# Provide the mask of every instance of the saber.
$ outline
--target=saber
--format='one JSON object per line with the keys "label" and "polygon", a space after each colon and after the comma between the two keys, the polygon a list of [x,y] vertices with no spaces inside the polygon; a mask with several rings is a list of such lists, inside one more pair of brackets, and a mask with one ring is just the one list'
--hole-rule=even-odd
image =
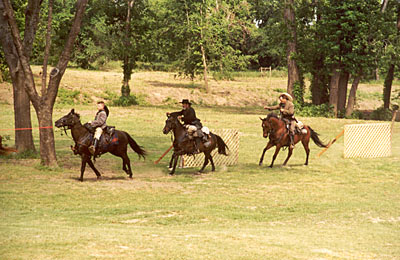
{"label": "saber", "polygon": [[171,145],[161,156],[159,159],[154,162],[154,164],[158,164],[165,156],[173,147],[173,145]]}

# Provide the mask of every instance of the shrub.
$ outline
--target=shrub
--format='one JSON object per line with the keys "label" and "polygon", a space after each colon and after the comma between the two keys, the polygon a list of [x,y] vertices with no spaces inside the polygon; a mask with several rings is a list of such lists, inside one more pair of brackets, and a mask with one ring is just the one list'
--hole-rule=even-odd
{"label": "shrub", "polygon": [[297,115],[308,117],[334,117],[333,107],[328,104],[315,105],[307,103],[305,103],[301,106],[297,106]]}
{"label": "shrub", "polygon": [[147,103],[147,102],[144,95],[131,95],[127,96],[121,96],[112,100],[111,104],[115,106],[120,106],[124,107],[134,105],[146,105]]}
{"label": "shrub", "polygon": [[374,120],[390,121],[392,117],[392,112],[388,109],[386,109],[382,107],[380,107],[372,112],[370,116],[371,119]]}

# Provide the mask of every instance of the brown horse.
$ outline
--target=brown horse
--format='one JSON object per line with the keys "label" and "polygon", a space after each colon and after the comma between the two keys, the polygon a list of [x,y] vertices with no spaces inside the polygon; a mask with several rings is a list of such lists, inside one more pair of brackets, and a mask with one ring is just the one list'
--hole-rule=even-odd
{"label": "brown horse", "polygon": [[[79,180],[83,182],[83,177],[86,165],[87,163],[95,173],[98,179],[102,176],[100,173],[95,167],[91,159],[92,155],[88,148],[91,145],[93,136],[85,126],[80,123],[80,115],[72,109],[69,113],[55,122],[55,126],[59,128],[63,127],[71,130],[72,137],[75,143],[74,153],[80,155],[82,160],[81,163],[81,175]],[[111,142],[107,147],[100,147],[102,142],[99,143],[100,153],[103,154],[109,152],[114,155],[122,158],[123,162],[123,169],[132,179],[132,172],[129,158],[127,154],[127,145],[129,144],[134,151],[141,157],[145,158],[146,152],[142,147],[138,145],[135,141],[127,132],[115,130],[114,138],[115,142]]]}
{"label": "brown horse", "polygon": [[[274,162],[279,152],[282,147],[288,147],[288,155],[286,159],[283,164],[285,166],[290,158],[294,149],[290,147],[290,139],[288,129],[286,128],[286,124],[283,120],[279,119],[277,115],[273,113],[269,113],[267,117],[263,119],[261,117],[263,132],[263,137],[266,138],[269,136],[269,141],[264,149],[261,157],[259,163],[260,167],[262,165],[264,156],[266,151],[272,147],[276,146],[275,152],[273,156],[272,161],[269,167],[273,167]],[[310,153],[309,144],[310,137],[318,147],[326,147],[319,138],[317,133],[309,126],[303,126],[307,130],[307,134],[295,134],[294,139],[295,144],[301,141],[304,148],[306,152],[306,160],[305,165],[308,165],[309,153]]]}
{"label": "brown horse", "polygon": [[[173,143],[174,151],[170,163],[169,167],[172,171],[168,174],[172,175],[175,173],[178,157],[182,155],[189,154],[193,154],[195,149],[194,145],[194,141],[188,138],[186,129],[179,121],[176,116],[167,115],[168,117],[162,133],[167,134],[172,130],[173,131],[174,139]],[[211,145],[206,148],[202,142],[199,148],[200,152],[204,153],[205,159],[203,166],[199,172],[203,172],[210,160],[212,167],[212,171],[215,171],[215,167],[211,153],[215,148],[218,148],[218,153],[222,154],[227,156],[226,149],[229,149],[225,143],[220,136],[210,133],[211,139]]]}

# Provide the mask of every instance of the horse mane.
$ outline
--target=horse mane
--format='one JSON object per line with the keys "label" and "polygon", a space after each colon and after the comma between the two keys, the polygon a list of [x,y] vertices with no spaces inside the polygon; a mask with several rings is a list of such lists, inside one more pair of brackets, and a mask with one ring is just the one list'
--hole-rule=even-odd
{"label": "horse mane", "polygon": [[279,116],[273,112],[269,113],[265,119],[265,120],[269,120],[270,118],[274,118],[279,119]]}

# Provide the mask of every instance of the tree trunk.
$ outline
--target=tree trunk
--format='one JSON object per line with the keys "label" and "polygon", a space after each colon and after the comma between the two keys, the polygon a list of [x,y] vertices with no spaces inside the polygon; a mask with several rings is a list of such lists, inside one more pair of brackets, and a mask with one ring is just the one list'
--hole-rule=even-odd
{"label": "tree trunk", "polygon": [[329,102],[329,92],[328,94],[329,87],[329,83],[328,78],[325,74],[322,57],[320,59],[316,59],[313,63],[312,80],[310,88],[311,88],[312,99],[312,103],[315,105],[319,105],[324,104]]}
{"label": "tree trunk", "polygon": [[346,117],[350,116],[353,113],[356,102],[356,94],[361,77],[361,74],[358,74],[354,79],[352,84],[349,96],[345,114]]}
{"label": "tree trunk", "polygon": [[350,74],[347,72],[342,70],[342,71],[340,74],[338,89],[338,111],[343,112],[344,112],[346,107],[347,91],[347,87]]}
{"label": "tree trunk", "polygon": [[[83,16],[88,0],[78,0],[76,11],[66,43],[55,68],[51,71],[49,83],[47,89],[43,90],[43,94],[41,97],[37,92],[33,75],[29,62],[29,58],[22,42],[19,30],[16,22],[15,15],[9,0],[2,0],[9,27],[9,33],[8,37],[12,36],[13,41],[18,57],[18,63],[21,64],[22,70],[25,76],[25,82],[24,87],[35,109],[38,118],[40,129],[40,153],[43,164],[51,166],[57,165],[54,141],[54,135],[52,127],[52,113],[60,82],[68,64],[74,44],[76,38],[79,33]],[[28,4],[26,16],[30,12],[35,13],[39,12],[41,0],[31,0]],[[26,22],[25,32],[36,31],[31,28],[36,27],[38,20],[32,19]],[[28,41],[35,37],[29,37]]]}
{"label": "tree trunk", "polygon": [[25,79],[22,69],[14,76],[13,83],[13,88],[14,110],[14,125],[16,129],[21,128],[25,130],[15,130],[15,146],[18,152],[22,152],[30,150],[34,151],[35,149],[32,132],[31,116],[30,101],[24,87]]}
{"label": "tree trunk", "polygon": [[32,133],[30,102],[28,95],[24,89],[25,78],[22,67],[20,65],[18,58],[18,54],[13,42],[8,25],[7,18],[4,9],[3,1],[1,0],[0,3],[0,43],[3,49],[7,65],[8,65],[12,81],[13,89],[14,117],[14,128],[23,128],[26,130],[15,130],[15,146],[19,153],[29,150],[35,150]]}
{"label": "tree trunk", "polygon": [[[389,66],[389,67],[384,83],[383,98],[384,104],[384,108],[389,109],[390,107],[390,100],[391,96],[392,84],[394,77],[394,75],[395,65],[393,61],[396,58],[392,57],[392,62]],[[397,10],[397,25],[396,23],[397,29],[397,35],[400,36],[400,3]]]}
{"label": "tree trunk", "polygon": [[384,104],[384,108],[389,109],[390,107],[390,100],[392,87],[392,83],[394,78],[394,74],[395,66],[392,62],[392,64],[390,64],[389,69],[385,78],[384,85],[383,98]]}
{"label": "tree trunk", "polygon": [[340,71],[340,65],[335,65],[332,70],[332,73],[330,83],[330,87],[329,104],[333,106],[334,110],[334,114],[336,118],[338,115],[338,91],[339,87]]}
{"label": "tree trunk", "polygon": [[288,29],[289,29],[289,38],[287,44],[287,57],[288,75],[287,92],[293,96],[294,89],[294,85],[296,82],[300,82],[300,75],[297,63],[293,56],[297,53],[297,36],[295,20],[295,15],[293,7],[294,3],[294,0],[285,0],[284,19]]}
{"label": "tree trunk", "polygon": [[40,130],[39,128],[40,144],[40,150],[41,164],[49,166],[57,166],[57,161],[55,148],[54,133],[53,129],[48,127],[53,125],[52,118],[52,108],[45,105],[43,105],[36,111],[38,119]]}
{"label": "tree trunk", "polygon": [[[130,56],[128,51],[127,51],[126,51],[124,55],[123,62],[123,85],[121,88],[121,95],[124,97],[129,97],[130,95],[130,90],[129,81],[130,81],[133,68],[133,62],[131,57]],[[134,0],[127,0],[128,7],[127,12],[127,14],[125,22],[125,36],[124,43],[126,50],[132,48],[130,39],[131,35],[130,22],[131,24],[131,10],[133,6],[134,2]]]}
{"label": "tree trunk", "polygon": [[206,92],[209,93],[208,78],[208,73],[206,57],[204,47],[202,43],[200,46],[201,48],[202,58],[204,70],[203,72],[204,76],[205,88]]}

